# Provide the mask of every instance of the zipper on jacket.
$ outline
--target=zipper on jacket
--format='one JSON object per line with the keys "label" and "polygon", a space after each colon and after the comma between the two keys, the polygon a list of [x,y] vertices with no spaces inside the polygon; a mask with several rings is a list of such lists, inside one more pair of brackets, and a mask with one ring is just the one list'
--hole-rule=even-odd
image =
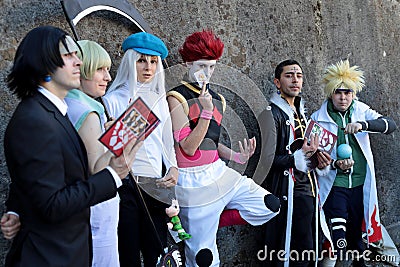
{"label": "zipper on jacket", "polygon": [[[347,188],[352,188],[352,180],[353,166],[352,168],[351,166],[350,171],[348,175],[348,179],[349,187]],[[343,116],[339,111],[339,115],[341,116],[342,120],[342,127],[344,128],[346,127],[346,123],[345,118],[347,114],[348,111],[346,111]],[[349,139],[348,134],[343,135],[345,136],[346,144],[350,145],[349,144]],[[350,155],[350,159],[353,159],[352,154]]]}

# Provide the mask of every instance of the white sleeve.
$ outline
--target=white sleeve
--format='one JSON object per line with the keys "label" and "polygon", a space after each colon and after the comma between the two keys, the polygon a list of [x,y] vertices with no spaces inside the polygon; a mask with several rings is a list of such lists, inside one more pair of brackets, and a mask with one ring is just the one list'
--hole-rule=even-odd
{"label": "white sleeve", "polygon": [[382,117],[382,115],[376,111],[370,108],[369,108],[365,111],[364,115],[365,113],[365,120],[372,120],[376,119],[380,117]]}
{"label": "white sleeve", "polygon": [[117,189],[118,188],[121,186],[122,186],[122,182],[119,176],[113,168],[109,166],[105,167],[107,168],[113,177],[115,181]]}
{"label": "white sleeve", "polygon": [[161,125],[162,127],[162,138],[163,146],[162,151],[163,161],[165,165],[167,170],[168,170],[172,167],[176,167],[177,169],[177,163],[175,151],[174,147],[174,143],[172,125],[171,119],[167,102],[165,98],[161,101],[162,105],[162,111],[163,119],[162,117],[163,124]]}
{"label": "white sleeve", "polygon": [[110,116],[114,117],[115,120],[117,118],[128,108],[129,104],[129,100],[128,89],[127,85],[125,85],[118,88],[118,89],[105,94],[102,98],[105,106]]}

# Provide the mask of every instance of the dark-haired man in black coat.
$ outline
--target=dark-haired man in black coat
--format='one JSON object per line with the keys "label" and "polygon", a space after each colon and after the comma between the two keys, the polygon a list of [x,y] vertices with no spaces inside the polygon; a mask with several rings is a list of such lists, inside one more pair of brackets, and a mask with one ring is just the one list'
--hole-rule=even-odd
{"label": "dark-haired man in black coat", "polygon": [[[7,80],[9,89],[21,99],[6,129],[4,144],[6,160],[11,179],[10,193],[7,202],[8,210],[18,213],[22,227],[15,237],[6,261],[6,266],[91,266],[91,239],[89,219],[90,206],[114,197],[121,183],[120,179],[126,177],[138,147],[133,147],[134,141],[128,144],[125,155],[118,158],[113,157],[107,168],[92,176],[88,172],[88,163],[86,150],[78,134],[66,116],[67,108],[64,98],[69,90],[80,87],[80,72],[79,68],[82,63],[76,54],[79,48],[75,41],[62,30],[51,26],[43,26],[31,30],[23,39],[17,50],[12,69]],[[7,214],[2,217],[2,228],[7,222],[13,215]]]}
{"label": "dark-haired man in black coat", "polygon": [[[274,159],[270,170],[263,183],[263,187],[281,199],[281,212],[274,218],[265,224],[266,229],[265,248],[266,258],[262,259],[266,266],[309,266],[317,254],[307,254],[316,250],[316,221],[315,217],[316,211],[317,191],[314,172],[310,167],[310,159],[315,152],[319,163],[318,168],[323,169],[330,165],[330,156],[325,152],[317,152],[319,140],[317,136],[311,135],[308,141],[304,136],[307,123],[303,101],[299,95],[303,84],[303,73],[300,64],[294,60],[285,60],[276,66],[274,82],[278,92],[270,98],[270,105],[275,124],[276,136],[276,146]],[[289,149],[294,140],[305,138],[299,149]],[[265,121],[266,111],[260,114],[259,121]],[[264,129],[261,124],[262,131],[267,131],[272,129]]]}

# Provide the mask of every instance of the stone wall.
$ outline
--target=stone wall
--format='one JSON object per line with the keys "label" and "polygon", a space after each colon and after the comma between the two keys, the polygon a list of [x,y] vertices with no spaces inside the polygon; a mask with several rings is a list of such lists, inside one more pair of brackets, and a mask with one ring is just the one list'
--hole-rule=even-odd
{"label": "stone wall", "polygon": [[[250,136],[258,136],[258,126],[255,118],[266,104],[270,94],[275,92],[272,80],[274,67],[281,61],[288,58],[295,58],[302,64],[305,75],[304,95],[310,113],[318,108],[324,99],[320,82],[322,70],[329,64],[350,56],[350,62],[364,68],[367,85],[359,98],[381,113],[392,117],[399,123],[400,96],[397,85],[392,85],[398,78],[400,27],[400,0],[369,0],[329,1],[315,0],[275,1],[271,0],[255,1],[221,0],[214,1],[128,0],[140,12],[155,34],[164,40],[170,52],[167,62],[171,68],[179,67],[178,48],[190,33],[206,28],[214,30],[225,43],[225,51],[220,61],[222,69],[216,77],[225,89],[230,113],[224,123],[225,130],[224,141],[232,144],[233,148],[238,149],[237,142],[246,132]],[[18,101],[9,92],[4,81],[12,62],[17,46],[27,31],[36,26],[49,24],[71,31],[58,1],[0,0],[0,103],[0,139],[3,140],[5,127]],[[400,130],[390,135],[372,135],[372,146],[375,156],[378,192],[382,221],[398,246],[400,242],[399,231],[400,204],[397,197],[400,186],[397,176],[400,171],[397,156],[400,151]],[[95,40],[104,46],[113,58],[112,74],[114,74],[122,56],[121,43],[124,38],[138,29],[126,19],[108,12],[96,12],[83,19],[77,26],[77,31],[81,39]],[[248,226],[236,226],[219,230],[218,239],[223,266],[256,266],[256,244],[259,240],[260,228]],[[0,211],[4,211],[4,204],[7,194],[9,179],[4,157],[3,145],[0,152]],[[248,166],[231,166],[246,174],[251,175],[257,163],[257,154]],[[0,261],[11,243],[0,237]]]}

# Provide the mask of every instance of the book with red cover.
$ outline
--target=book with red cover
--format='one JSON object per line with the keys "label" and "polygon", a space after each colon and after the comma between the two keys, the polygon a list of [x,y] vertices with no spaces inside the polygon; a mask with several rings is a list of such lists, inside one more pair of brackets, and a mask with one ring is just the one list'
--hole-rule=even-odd
{"label": "book with red cover", "polygon": [[337,135],[322,127],[320,124],[313,120],[310,120],[305,133],[305,137],[309,138],[310,134],[314,134],[319,136],[319,149],[325,151],[330,154],[335,145],[335,144],[337,140]]}
{"label": "book with red cover", "polygon": [[159,118],[154,114],[141,97],[138,97],[116,121],[112,124],[110,128],[105,131],[99,139],[99,141],[105,145],[109,150],[117,156],[121,155],[126,144],[135,137],[139,140],[143,140],[149,136],[153,130],[157,127],[160,122]]}
{"label": "book with red cover", "polygon": [[[337,135],[331,132],[323,127],[317,122],[311,119],[308,123],[304,136],[305,137],[309,138],[310,134],[315,134],[319,136],[319,144],[318,151],[325,151],[330,154],[335,146],[337,139]],[[303,137],[298,139],[294,140],[290,146],[291,153],[293,153],[297,150],[302,148],[304,141]],[[310,167],[315,168],[318,164],[318,160],[315,152],[310,159],[311,162]]]}

